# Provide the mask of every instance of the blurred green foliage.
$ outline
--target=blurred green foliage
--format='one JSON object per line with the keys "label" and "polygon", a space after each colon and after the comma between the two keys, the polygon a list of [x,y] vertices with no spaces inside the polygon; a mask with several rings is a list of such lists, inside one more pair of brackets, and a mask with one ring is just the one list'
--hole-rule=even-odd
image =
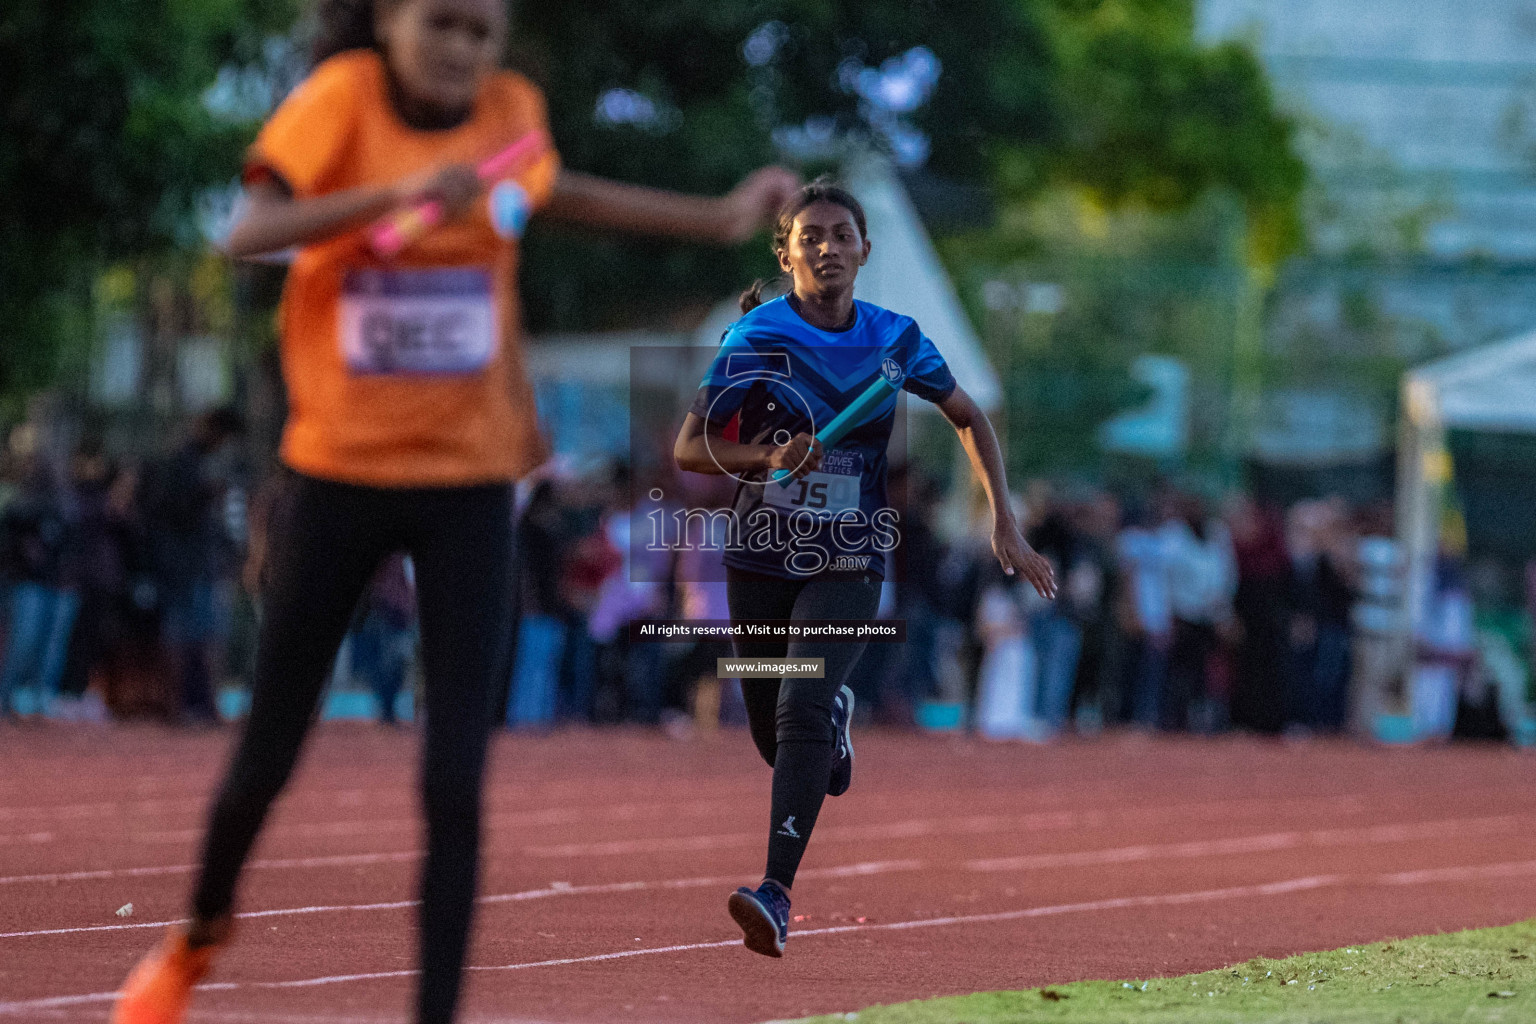
{"label": "blurred green foliage", "polygon": [[[924,170],[948,180],[987,185],[1005,202],[1026,203],[1060,185],[1077,186],[1106,206],[1180,210],[1214,189],[1238,197],[1245,211],[1248,257],[1268,267],[1298,244],[1304,167],[1293,149],[1291,122],[1277,111],[1258,60],[1236,43],[1204,48],[1194,40],[1192,0],[971,0],[962,4],[923,0],[579,0],[560,4],[522,4],[516,19],[516,59],[548,92],[555,136],[570,167],[634,181],[709,192],[722,192],[752,168],[777,158],[771,132],[815,117],[838,138],[872,136],[869,107],[848,85],[847,67],[876,69],[917,46],[927,46],[943,65],[934,95],[904,119],[928,136],[931,150]],[[684,298],[710,303],[775,268],[761,244],[735,252],[624,240],[575,239],[535,229],[528,241],[526,304],[535,330],[582,329],[651,320]],[[598,98],[612,89],[631,90],[651,102],[657,114],[647,123],[607,123],[595,114]],[[770,28],[772,44],[752,53],[747,42]]]}
{"label": "blurred green foliage", "polygon": [[[856,76],[925,46],[943,67],[931,96],[899,115],[904,126],[927,137],[926,174],[989,191],[1011,212],[1066,190],[1106,209],[1180,210],[1215,192],[1237,199],[1248,262],[1266,267],[1298,242],[1297,204],[1305,174],[1255,58],[1236,44],[1204,48],[1193,39],[1192,0],[572,0],[514,5],[513,61],[546,89],[556,139],[569,167],[639,182],[720,194],[756,166],[783,158],[774,131],[807,126],[835,140],[882,138],[878,113],[851,85]],[[67,362],[60,341],[88,335],[90,283],[109,264],[199,246],[194,207],[207,189],[230,182],[255,124],[207,99],[222,72],[261,65],[264,40],[293,30],[301,0],[13,0],[0,15],[0,189],[0,402],[50,382]],[[539,332],[649,323],[714,302],[774,268],[761,241],[736,250],[556,233],[536,226],[527,241],[524,296],[530,324]],[[995,246],[945,250],[962,277],[984,256],[1016,255],[1023,236],[1003,229]],[[599,117],[599,101],[615,89],[644,101],[647,117]],[[802,156],[802,171],[813,173],[836,159],[834,149]]]}
{"label": "blurred green foliage", "polygon": [[204,189],[231,181],[252,126],[220,116],[204,100],[221,69],[258,60],[264,39],[291,26],[296,8],[286,0],[9,0],[0,16],[0,243],[0,400],[13,407],[18,395],[50,383],[70,358],[65,345],[88,337],[92,282],[109,260],[142,259],[171,248],[199,245],[193,209]]}
{"label": "blurred green foliage", "polygon": [[[1195,41],[1190,0],[1054,0],[1045,6],[1054,46],[1055,131],[1043,147],[999,142],[992,176],[1002,204],[996,224],[940,240],[940,248],[1003,382],[1001,425],[1013,474],[1141,480],[1171,472],[1213,489],[1233,483],[1267,371],[1261,340],[1264,295],[1281,260],[1304,245],[1303,198],[1308,182],[1291,119],[1278,111],[1258,58],[1238,43],[1202,46]],[[1098,440],[1103,422],[1150,397],[1129,369],[1143,353],[1176,356],[1190,370],[1188,449],[1180,458],[1158,462],[1106,455]]]}
{"label": "blurred green foliage", "polygon": [[[1235,458],[1234,401],[1240,371],[1238,338],[1247,302],[1256,300],[1254,276],[1245,260],[1245,220],[1241,204],[1231,194],[1207,193],[1181,213],[1163,213],[1140,208],[1104,210],[1075,189],[1059,188],[1030,202],[1006,207],[997,226],[940,240],[939,247],[1003,384],[1003,406],[997,419],[1012,475],[1083,476],[1100,480],[1126,473],[1139,478],[1158,471],[1190,472],[1217,482],[1230,475]],[[1185,456],[1164,466],[1106,459],[1099,442],[1099,428],[1108,418],[1146,402],[1151,392],[1130,374],[1135,357],[1152,353],[1178,357],[1190,371],[1189,447]]]}
{"label": "blurred green foliage", "polygon": [[1211,189],[1238,195],[1246,211],[1248,259],[1257,266],[1270,268],[1302,243],[1300,203],[1308,175],[1295,146],[1296,124],[1277,111],[1269,83],[1255,54],[1238,42],[1202,47],[1194,38],[1194,0],[1050,0],[1058,65],[1059,120],[1063,127],[1053,158],[1045,162],[1056,181],[1086,186],[1107,206],[1135,205],[1161,211],[1183,209]]}
{"label": "blurred green foliage", "polygon": [[[1042,145],[1049,131],[1051,49],[1038,7],[1015,0],[976,0],[963,4],[877,0],[785,0],[582,0],[563,4],[522,4],[517,18],[515,46],[520,62],[547,91],[554,133],[568,166],[633,181],[705,192],[721,193],[755,167],[781,158],[772,142],[772,130],[819,115],[829,132],[842,139],[867,128],[858,97],[839,82],[840,64],[874,67],[921,44],[933,50],[943,68],[937,92],[914,119],[930,135],[933,170],[978,179],[987,177],[989,145],[1001,137]],[[579,240],[534,229],[528,241],[526,305],[535,330],[591,328],[626,319],[645,320],[684,297],[710,303],[775,269],[762,243],[737,252],[622,240]],[[656,105],[661,114],[650,124],[606,124],[594,114],[597,99],[611,89],[634,90]],[[763,53],[749,55],[745,46],[755,31],[766,45]]]}

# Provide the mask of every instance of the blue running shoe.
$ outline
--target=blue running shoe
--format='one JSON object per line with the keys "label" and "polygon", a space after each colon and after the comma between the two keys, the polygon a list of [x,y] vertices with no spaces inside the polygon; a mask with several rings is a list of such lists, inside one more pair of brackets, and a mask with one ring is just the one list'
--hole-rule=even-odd
{"label": "blue running shoe", "polygon": [[832,769],[827,790],[828,796],[840,796],[849,789],[853,772],[854,756],[850,727],[855,700],[853,692],[844,684],[833,698],[832,719],[836,735]]}
{"label": "blue running shoe", "polygon": [[764,881],[757,890],[741,886],[728,899],[728,909],[733,919],[743,929],[745,947],[757,953],[776,958],[783,956],[788,934],[790,898],[776,882]]}

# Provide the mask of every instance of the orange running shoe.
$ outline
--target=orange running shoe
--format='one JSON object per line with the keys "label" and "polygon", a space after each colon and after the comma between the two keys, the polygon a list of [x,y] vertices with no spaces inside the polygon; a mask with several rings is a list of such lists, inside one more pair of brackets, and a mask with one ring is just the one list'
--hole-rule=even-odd
{"label": "orange running shoe", "polygon": [[209,940],[193,947],[188,940],[189,928],[177,926],[169,932],[160,946],[142,959],[130,973],[121,990],[110,1019],[110,1024],[181,1024],[187,1011],[193,989],[208,972],[217,953],[227,945],[232,928],[232,917],[228,916],[201,926],[200,933]]}

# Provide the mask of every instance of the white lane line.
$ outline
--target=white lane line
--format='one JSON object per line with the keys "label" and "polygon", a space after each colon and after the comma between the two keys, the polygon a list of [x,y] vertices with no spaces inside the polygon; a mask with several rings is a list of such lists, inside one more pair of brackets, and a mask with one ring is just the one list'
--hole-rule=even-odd
{"label": "white lane line", "polygon": [[[1133,807],[1107,811],[1041,812],[1014,817],[984,816],[959,819],[920,819],[884,824],[824,828],[818,835],[823,841],[913,838],[936,834],[978,834],[1029,828],[1038,831],[1102,826],[1112,821],[1142,818],[1156,820],[1174,815],[1188,821],[1191,816],[1224,818],[1246,806],[1274,807],[1271,801],[1218,801],[1147,808]],[[624,840],[605,843],[523,848],[522,853],[555,856],[604,855],[657,851],[657,846],[670,843],[680,848],[703,850],[760,842],[761,835],[756,832],[665,840]],[[197,869],[195,864],[171,865],[0,876],[0,886],[35,883],[47,884],[189,874]],[[349,854],[293,858],[267,858],[250,862],[248,869],[306,869],[408,862],[421,858],[421,850],[389,853]],[[1361,798],[1353,794],[1321,800],[1322,806],[1349,814],[1361,809]],[[1081,854],[1039,855],[1041,866],[1050,866],[1047,858],[1085,856]],[[1004,863],[1015,858],[999,858],[992,862],[998,870],[1008,870]],[[644,805],[614,805],[609,811],[623,811]],[[1411,824],[1378,826],[1383,829],[1416,827]],[[974,870],[990,870],[976,866],[990,862],[974,861]],[[1300,801],[1307,806],[1318,806],[1319,801]],[[699,803],[696,808],[713,807],[714,803]]]}
{"label": "white lane line", "polygon": [[[269,858],[252,861],[246,865],[248,870],[273,869],[301,869],[406,862],[420,859],[424,855],[420,850],[402,852],[335,855],[297,858]],[[187,874],[197,870],[197,864],[176,865],[79,871],[9,876],[0,876],[0,885],[35,883],[55,883],[59,882]]]}
{"label": "white lane line", "polygon": [[[70,820],[98,820],[104,817],[131,817],[167,813],[203,813],[208,809],[212,793],[181,797],[142,798],[67,804],[0,807],[0,823],[30,817]],[[380,789],[360,789],[308,791],[300,790],[284,799],[290,806],[298,808],[367,807],[384,803],[409,804],[412,791],[407,781],[399,787]],[[498,792],[513,791],[521,798],[527,795],[524,789],[507,785],[487,786],[486,795],[489,800]]]}
{"label": "white lane line", "polygon": [[[818,834],[825,841],[914,838],[943,833],[977,834],[1023,828],[1039,830],[1102,826],[1113,821],[1154,821],[1175,817],[1182,821],[1228,819],[1249,809],[1269,814],[1279,806],[1296,806],[1344,814],[1360,813],[1369,807],[1363,795],[1353,794],[1326,798],[1282,801],[1250,800],[1197,801],[1181,804],[1146,807],[1130,805],[1103,810],[1038,812],[1016,817],[985,816],[960,819],[920,819],[859,826],[826,827]],[[655,852],[668,843],[693,843],[684,849],[699,850],[754,844],[762,840],[759,832],[667,840],[647,839],[526,847],[518,851],[525,855],[559,857]],[[195,865],[92,870],[0,876],[0,885],[94,880],[185,874],[195,870]],[[251,867],[324,867],[383,862],[357,858],[409,860],[421,857],[419,852],[377,855],[365,854],[255,861]],[[654,804],[622,804],[601,808],[589,808],[579,812],[584,821],[606,812],[616,820],[628,820],[648,812]],[[679,806],[703,814],[735,809],[739,804],[717,801],[697,801]],[[346,827],[382,829],[408,825],[419,829],[419,820],[375,823],[344,823]],[[202,833],[190,831],[162,836],[167,839],[190,840]],[[492,826],[515,823],[493,816]],[[281,825],[267,835],[287,834]],[[553,809],[553,814],[575,814],[567,809]]]}
{"label": "white lane line", "polygon": [[[598,821],[626,822],[663,816],[674,818],[718,815],[738,807],[740,803],[721,799],[702,801],[694,800],[641,804],[635,802],[597,806],[568,806],[496,811],[488,811],[484,819],[486,827],[528,827]],[[375,834],[394,831],[416,831],[421,825],[419,817],[377,818],[346,821],[278,823],[264,834],[274,837],[314,838]],[[203,836],[205,828],[201,824],[190,828],[150,830],[131,833],[132,841],[148,844],[194,842]],[[73,833],[65,836],[41,832],[15,836],[0,835],[0,846],[10,842],[81,842],[84,837]],[[107,805],[78,805],[82,808],[111,806]],[[121,829],[121,823],[112,822],[113,829]],[[337,806],[354,806],[347,802]]]}
{"label": "white lane line", "polygon": [[[54,805],[0,806],[0,823],[31,819],[98,821],[112,817],[135,818],[159,814],[183,813],[204,814],[215,794],[211,791],[203,794],[178,797],[141,798]],[[408,779],[398,786],[378,789],[327,790],[301,786],[283,797],[285,807],[304,810],[344,808],[397,809],[411,806],[415,792]],[[549,792],[531,792],[530,787],[487,781],[485,795],[487,809],[499,813],[538,813],[551,804],[565,805],[578,795],[565,792],[563,787],[549,788]],[[613,806],[633,808],[638,815],[662,808],[686,809],[706,804],[715,806],[725,802],[719,796],[706,801],[682,791],[671,798],[660,796],[641,801],[632,800]],[[751,783],[745,779],[716,780],[718,789],[731,788],[745,795]]]}
{"label": "white lane line", "polygon": [[1513,815],[1321,830],[1280,832],[1257,835],[1165,844],[1145,844],[1114,848],[969,860],[965,867],[978,872],[1008,872],[1129,863],[1155,860],[1186,859],[1269,852],[1301,848],[1383,844],[1421,840],[1494,835],[1531,827],[1531,818]]}
{"label": "white lane line", "polygon": [[[485,828],[568,824],[596,819],[627,821],[634,817],[634,805],[616,805],[612,807],[580,808],[563,807],[524,811],[490,813],[484,819]],[[296,838],[315,838],[379,834],[384,832],[419,831],[422,825],[419,817],[384,819],[364,819],[352,821],[297,823],[277,826],[270,831],[273,837]],[[196,841],[204,835],[204,828],[197,828],[136,833],[132,838],[140,843],[174,843]],[[732,805],[722,803],[703,813],[712,813],[727,809]]]}
{"label": "white lane line", "polygon": [[[681,889],[740,883],[741,875],[736,875],[581,885],[557,884],[540,889],[484,897],[478,902],[490,904],[549,898],[559,896],[601,894],[635,891]],[[927,866],[922,860],[897,860],[859,863],[830,868],[810,869],[799,872],[800,878],[836,878],[868,876],[893,872],[920,870]]]}
{"label": "white lane line", "polygon": [[[900,931],[939,927],[995,923],[1109,910],[1181,905],[1277,895],[1359,885],[1423,885],[1442,880],[1473,880],[1536,875],[1536,860],[1368,876],[1325,874],[1262,883],[1185,892],[1118,897],[981,914],[961,915],[894,922],[835,926],[794,932],[795,939],[865,932]],[[739,938],[616,951],[591,955],[498,965],[470,966],[471,971],[509,971],[610,961],[633,957],[739,946]],[[274,982],[215,983],[198,986],[198,991],[231,991],[247,989],[288,989],[365,981],[415,977],[416,970],[376,971]],[[0,1014],[111,1001],[117,993],[94,993],[82,995],[0,1002]]]}
{"label": "white lane line", "polygon": [[1509,862],[1487,865],[1456,867],[1394,873],[1379,876],[1378,882],[1385,885],[1406,886],[1450,882],[1489,880],[1524,876],[1536,872],[1536,860],[1519,862]]}
{"label": "white lane line", "polygon": [[[818,835],[825,841],[917,838],[937,834],[983,834],[1027,828],[1038,830],[1100,827],[1113,822],[1153,823],[1174,817],[1181,821],[1226,820],[1250,810],[1271,814],[1276,808],[1293,806],[1345,814],[1361,813],[1370,807],[1363,794],[1348,794],[1320,799],[1203,801],[1150,807],[1132,805],[1104,810],[1040,812],[1016,817],[987,816],[958,819],[917,819],[901,822],[824,828]],[[665,851],[696,851],[759,843],[762,835],[754,832],[673,839],[650,839],[526,847],[518,851],[525,855],[555,857],[602,856]],[[195,872],[196,864],[67,871],[0,876],[0,886],[179,875]],[[251,862],[250,869],[304,869],[415,861],[423,855],[420,850],[378,854],[349,854],[288,858],[269,858]],[[621,804],[579,812],[583,819],[605,812],[619,821],[641,816],[655,805]],[[678,806],[704,814],[735,805],[716,801],[696,801]],[[357,823],[357,827],[376,829],[408,824],[420,827],[414,818],[409,822]],[[190,839],[202,833],[191,831],[176,834],[176,839]],[[493,825],[509,824],[508,819],[493,817]],[[564,808],[539,813],[574,814]],[[269,834],[283,835],[281,826]]]}
{"label": "white lane line", "polygon": [[[1051,830],[1104,825],[1111,819],[1111,813],[1102,811],[1060,812],[1040,812],[1017,816],[978,816],[954,819],[919,819],[870,825],[825,827],[816,834],[821,843],[834,842],[917,838],[939,834],[973,834],[1026,829]],[[762,834],[757,831],[714,835],[658,837],[524,847],[520,852],[528,856],[549,858],[605,857],[656,853],[693,852],[752,845],[762,842]]]}
{"label": "white lane line", "polygon": [[[991,923],[1055,915],[1148,906],[1164,906],[1253,896],[1276,895],[1336,885],[1345,876],[1323,875],[1263,884],[1177,894],[1116,898],[985,914],[953,916],[884,923],[834,926],[792,932],[796,939],[858,932],[902,930],[970,924]],[[491,966],[470,966],[471,971],[505,971],[600,962],[638,956],[737,946],[742,942],[738,939],[616,951],[602,954]],[[338,981],[355,980],[357,976],[307,979],[305,984],[314,985]]]}
{"label": "white lane line", "polygon": [[94,820],[105,816],[136,815],[203,810],[207,804],[207,798],[157,799],[126,802],[103,802],[15,807],[0,807],[0,821],[10,821],[28,817],[40,817],[67,820]]}
{"label": "white lane line", "polygon": [[[0,807],[0,823],[28,818],[91,821],[112,817],[137,817],[160,814],[187,813],[201,814],[207,810],[212,794],[183,797],[145,798],[70,804]],[[298,793],[288,798],[291,806],[301,808],[360,807],[376,804],[384,797],[396,803],[406,803],[409,797],[409,788],[405,787],[404,795],[400,790],[346,790]]]}
{"label": "white lane line", "polygon": [[[970,860],[963,867],[977,873],[1005,873],[1166,860],[1196,859],[1312,848],[1385,844],[1442,838],[1496,835],[1528,826],[1531,820],[1516,814],[1484,817],[1305,831],[1291,831],[1167,844],[1155,844]],[[558,883],[542,888],[480,897],[478,903],[489,905],[570,896],[694,888],[731,883],[737,876],[710,876],[649,881],[643,880],[582,885]],[[305,906],[241,913],[241,919],[326,913],[391,911],[417,907],[418,899],[358,904]],[[0,940],[70,934],[128,931],[182,924],[184,919],[23,930],[0,933]],[[920,859],[864,863],[803,872],[801,877],[844,877],[921,869],[925,864]],[[976,823],[992,819],[970,819]]]}
{"label": "white lane line", "polygon": [[[818,843],[919,838],[936,835],[987,834],[1024,830],[1061,830],[1176,818],[1184,822],[1215,819],[1226,820],[1248,808],[1268,815],[1275,810],[1276,802],[1259,800],[1229,800],[1153,806],[1131,805],[1102,809],[1036,812],[1014,816],[991,815],[956,818],[927,818],[875,824],[825,827],[816,832]],[[763,837],[756,831],[699,836],[673,836],[529,846],[519,850],[525,856],[552,858],[596,857],[711,850],[759,844]],[[1320,812],[1360,813],[1370,806],[1359,794],[1296,802]]]}
{"label": "white lane line", "polygon": [[[55,805],[0,806],[0,824],[30,818],[96,821],[106,817],[137,817],[165,813],[205,814],[214,795],[210,792],[191,796],[144,798],[125,797],[119,800]],[[283,806],[295,809],[364,808],[397,810],[411,806],[415,791],[408,777],[397,786],[375,789],[327,790],[301,784],[283,798]],[[488,780],[485,789],[486,807],[496,813],[537,813],[550,804],[566,805],[589,797],[590,782],[575,782],[534,785]],[[721,796],[703,802],[685,786],[671,795],[647,793],[644,801],[632,800],[615,806],[628,809],[634,817],[648,817],[661,810],[688,810],[737,806]],[[1011,792],[1017,799],[1037,802],[1054,799],[1082,802],[1113,794],[1113,786],[1106,783],[1096,786],[1045,786]],[[726,777],[711,776],[712,792],[732,791],[741,799],[759,791],[757,772],[739,772]],[[494,806],[504,795],[512,805],[497,810]]]}
{"label": "white lane line", "polygon": [[[277,826],[270,831],[273,837],[305,839],[346,837],[363,835],[370,836],[418,830],[422,827],[419,819],[383,819],[342,822],[308,823]],[[135,833],[130,837],[133,842],[147,845],[192,843],[199,840],[206,834],[203,827]]]}
{"label": "white lane line", "polygon": [[[572,896],[654,890],[673,890],[739,883],[743,879],[738,875],[574,885],[559,882],[543,888],[479,897],[477,903],[496,904]],[[370,912],[409,909],[419,906],[420,901],[415,899],[364,904],[320,905],[238,913],[238,919],[247,919],[335,912]],[[810,869],[800,872],[800,878],[833,878],[866,876],[890,872],[918,870],[926,865],[917,860],[864,862],[832,868]],[[170,919],[156,921],[41,929],[0,933],[0,939],[43,937],[53,935],[125,931],[166,927],[186,923],[186,919]]]}
{"label": "white lane line", "polygon": [[[1530,824],[1530,819],[1515,814],[1484,817],[1305,831],[1291,831],[1167,844],[1155,844],[970,860],[963,867],[977,873],[1006,873],[1167,860],[1196,859],[1297,849],[1386,844],[1453,837],[1489,836],[1514,831]],[[496,904],[570,896],[692,888],[731,883],[738,876],[710,876],[663,880],[640,880],[582,885],[558,883],[543,888],[479,897],[480,904]],[[306,906],[241,913],[241,919],[343,912],[371,912],[409,909],[420,905],[417,899],[359,904]],[[0,940],[70,934],[128,931],[182,924],[184,919],[23,930],[0,933]],[[926,866],[920,859],[863,863],[803,872],[801,877],[845,877],[914,870]]]}
{"label": "white lane line", "polygon": [[15,1013],[32,1010],[40,1010],[113,1001],[118,994],[113,992],[51,997],[3,1003],[0,1003],[0,1013]]}

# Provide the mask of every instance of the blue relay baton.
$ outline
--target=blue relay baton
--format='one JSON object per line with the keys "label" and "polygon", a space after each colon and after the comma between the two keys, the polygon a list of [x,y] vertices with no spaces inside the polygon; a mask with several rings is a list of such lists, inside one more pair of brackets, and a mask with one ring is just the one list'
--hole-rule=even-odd
{"label": "blue relay baton", "polygon": [[[905,375],[900,366],[892,359],[885,359],[882,365],[881,372],[859,397],[815,434],[815,440],[825,448],[833,447],[869,414],[900,388]],[[792,481],[790,469],[779,469],[774,471],[772,479],[782,487],[788,487]]]}

